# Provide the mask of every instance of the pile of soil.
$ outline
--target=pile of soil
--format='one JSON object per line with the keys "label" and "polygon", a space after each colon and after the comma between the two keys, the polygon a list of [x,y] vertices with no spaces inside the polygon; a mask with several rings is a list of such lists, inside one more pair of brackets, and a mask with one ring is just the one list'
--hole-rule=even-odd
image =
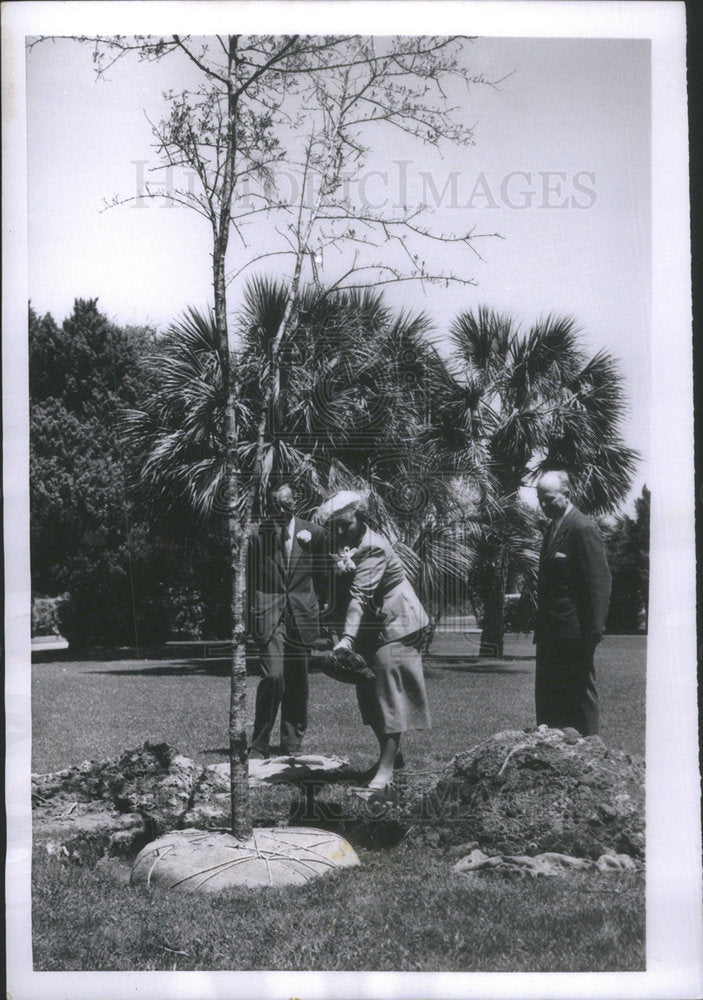
{"label": "pile of soil", "polygon": [[128,856],[136,853],[147,843],[168,830],[180,826],[182,816],[188,809],[203,769],[165,743],[153,744],[146,742],[142,748],[125,752],[119,758],[106,761],[87,761],[55,773],[32,776],[33,831],[35,840],[78,859],[105,853]]}
{"label": "pile of soil", "polygon": [[445,842],[455,843],[469,838],[495,854],[534,854],[553,851],[594,860],[609,851],[642,859],[644,855],[644,761],[605,746],[599,737],[581,738],[575,730],[563,731],[542,726],[534,731],[505,731],[456,756],[446,774],[437,781],[434,792]]}
{"label": "pile of soil", "polygon": [[[335,830],[356,846],[393,844],[403,839],[441,847],[470,843],[488,853],[534,855],[550,851],[593,860],[611,852],[641,859],[644,855],[644,761],[606,747],[598,737],[581,738],[575,731],[541,728],[530,731],[504,731],[455,756],[441,773],[412,773],[399,777],[389,792],[367,798],[350,789],[355,772],[347,766],[331,771],[302,769],[300,777],[250,788],[253,826],[309,825]],[[111,761],[87,762],[54,774],[32,776],[34,839],[52,849],[83,858],[89,853],[133,856],[147,843],[172,829],[228,829],[230,820],[228,769],[220,765],[205,768],[164,744],[146,744]]]}
{"label": "pile of soil", "polygon": [[363,800],[351,795],[343,785],[324,786],[314,798],[315,822],[340,831],[354,846],[398,843],[400,839],[447,849],[460,844],[478,848],[492,855],[534,855],[549,852],[596,860],[605,854],[622,854],[641,860],[644,856],[644,761],[605,746],[599,737],[582,738],[575,730],[557,730],[543,726],[536,730],[504,731],[455,756],[442,773],[399,775],[389,793]]}
{"label": "pile of soil", "polygon": [[[35,841],[58,853],[89,864],[102,855],[133,857],[148,843],[167,832],[192,827],[200,829],[229,829],[231,821],[228,764],[203,767],[165,743],[145,743],[141,748],[124,752],[119,758],[105,761],[87,761],[56,773],[32,775],[33,831]],[[328,781],[353,776],[355,772],[336,758],[306,758],[310,763],[306,767],[296,758],[288,778],[285,768],[262,778],[250,774],[250,805],[254,827],[289,826],[298,816],[307,817],[310,794],[305,782],[316,788]]]}

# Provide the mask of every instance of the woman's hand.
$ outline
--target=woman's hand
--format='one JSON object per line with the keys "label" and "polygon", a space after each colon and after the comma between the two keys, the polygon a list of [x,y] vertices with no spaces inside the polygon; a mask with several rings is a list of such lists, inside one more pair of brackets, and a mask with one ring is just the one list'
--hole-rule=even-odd
{"label": "woman's hand", "polygon": [[343,635],[339,641],[333,648],[332,652],[337,652],[341,650],[353,651],[353,640],[351,636],[347,635]]}

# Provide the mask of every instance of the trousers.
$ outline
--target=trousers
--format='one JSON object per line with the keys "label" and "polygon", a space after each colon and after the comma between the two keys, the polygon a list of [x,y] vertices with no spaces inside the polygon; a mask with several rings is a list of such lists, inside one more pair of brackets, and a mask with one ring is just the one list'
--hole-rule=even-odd
{"label": "trousers", "polygon": [[308,683],[308,651],[302,644],[293,620],[286,614],[274,631],[268,642],[260,647],[260,664],[262,675],[256,694],[255,720],[251,745],[265,754],[268,750],[279,707],[281,711],[280,730],[280,743],[282,753],[299,750],[307,725]]}
{"label": "trousers", "polygon": [[538,635],[536,646],[535,700],[537,724],[544,724],[556,728],[572,727],[584,736],[597,735],[599,727],[599,708],[595,677],[594,655],[596,644],[591,640],[571,639],[547,635]]}

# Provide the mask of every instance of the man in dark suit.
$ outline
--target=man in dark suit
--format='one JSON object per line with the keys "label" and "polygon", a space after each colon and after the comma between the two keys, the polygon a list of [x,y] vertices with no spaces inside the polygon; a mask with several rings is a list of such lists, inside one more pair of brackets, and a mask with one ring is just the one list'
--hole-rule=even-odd
{"label": "man in dark suit", "polygon": [[247,554],[247,603],[249,631],[259,649],[262,677],[257,690],[254,728],[249,755],[255,759],[270,756],[270,740],[279,707],[281,711],[280,734],[281,754],[300,755],[302,739],[307,727],[308,677],[308,650],[319,634],[320,605],[327,600],[327,559],[324,532],[320,526],[294,516],[294,496],[290,486],[282,485],[272,495],[273,516],[249,534]]}
{"label": "man in dark suit", "polygon": [[554,470],[542,476],[537,485],[538,499],[543,512],[550,520],[542,545],[539,566],[537,619],[535,631],[536,653],[536,672],[535,695],[537,723],[559,728],[572,727],[585,736],[598,734],[598,701],[595,683],[594,652],[603,634],[610,596],[611,578],[602,539],[594,523],[570,502],[571,491],[568,473]]}

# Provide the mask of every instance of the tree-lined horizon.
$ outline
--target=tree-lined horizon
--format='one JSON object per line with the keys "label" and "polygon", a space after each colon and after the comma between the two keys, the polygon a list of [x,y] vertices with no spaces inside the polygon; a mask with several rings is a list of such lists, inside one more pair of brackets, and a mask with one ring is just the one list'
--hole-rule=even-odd
{"label": "tree-lined horizon", "polygon": [[[119,329],[99,313],[96,300],[77,300],[73,314],[60,326],[30,309],[32,525],[33,589],[39,594],[74,593],[63,615],[72,643],[130,639],[137,644],[175,634],[222,638],[226,615],[209,576],[222,580],[227,511],[222,502],[225,465],[220,432],[225,402],[214,317],[192,310],[161,335],[147,328]],[[540,513],[520,498],[520,488],[530,485],[564,441],[545,426],[535,429],[531,452],[508,486],[499,474],[514,451],[506,447],[502,463],[496,462],[501,414],[496,386],[488,380],[479,394],[455,353],[443,359],[432,345],[434,331],[429,316],[391,309],[377,289],[328,295],[306,286],[284,362],[278,403],[265,414],[270,482],[290,481],[297,491],[300,511],[307,516],[332,491],[349,486],[370,491],[376,524],[391,536],[435,624],[450,609],[471,605],[484,626],[484,653],[499,653],[505,590],[522,589],[529,604],[539,542]],[[276,282],[252,279],[237,319],[241,351],[234,357],[242,375],[240,462],[248,475],[262,406],[259,385],[270,342],[285,302],[285,290]],[[580,450],[578,466],[561,461],[573,474],[577,502],[591,513],[615,509],[624,496],[622,479],[614,480],[607,504],[589,484],[583,449],[588,428],[575,387],[577,373],[587,373],[586,395],[603,395],[592,379],[593,359],[582,354],[567,396],[576,410],[573,426]],[[496,314],[483,309],[459,316],[460,324],[485,331]],[[153,586],[157,562],[169,567],[172,587]],[[542,336],[572,330],[566,321],[551,320]],[[100,593],[120,612],[105,618]],[[551,406],[552,429],[565,414]],[[193,563],[189,574],[183,572],[183,554]],[[513,382],[503,359],[497,369]],[[531,341],[541,333],[538,325],[529,331]],[[604,426],[599,427],[598,444],[604,445]]]}

